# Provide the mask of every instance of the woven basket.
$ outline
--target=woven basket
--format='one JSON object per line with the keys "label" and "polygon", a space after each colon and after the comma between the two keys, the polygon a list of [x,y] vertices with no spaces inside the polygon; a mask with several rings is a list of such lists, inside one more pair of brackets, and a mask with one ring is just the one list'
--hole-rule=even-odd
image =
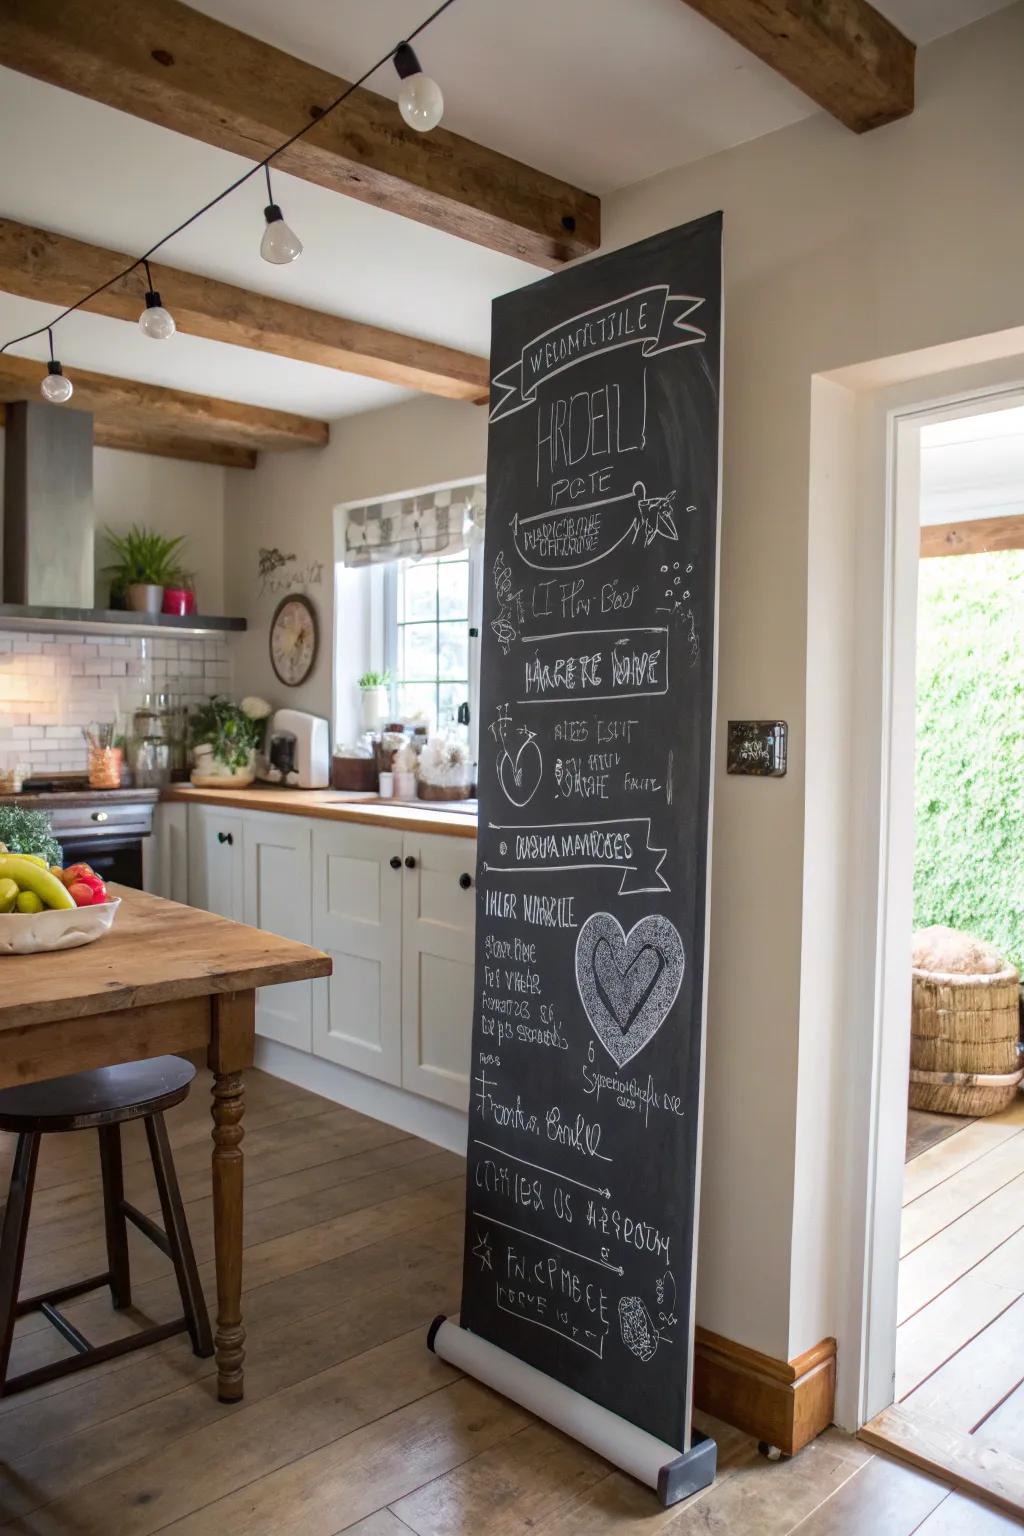
{"label": "woven basket", "polygon": [[1008,1107],[1016,1098],[1024,1074],[1024,1070],[995,1075],[929,1072],[912,1068],[910,1072],[909,1103],[912,1109],[963,1116],[978,1117],[995,1113]]}
{"label": "woven basket", "polygon": [[1004,1108],[1014,1099],[1021,1077],[1019,1050],[1020,1023],[1019,976],[1013,967],[991,974],[966,974],[912,970],[912,1013],[910,1103],[912,1108],[962,1115],[986,1115]]}
{"label": "woven basket", "polygon": [[451,802],[465,800],[471,798],[472,792],[472,787],[469,783],[459,786],[452,785],[446,786],[433,784],[420,778],[418,782],[418,796],[421,800],[441,802],[446,801]]}

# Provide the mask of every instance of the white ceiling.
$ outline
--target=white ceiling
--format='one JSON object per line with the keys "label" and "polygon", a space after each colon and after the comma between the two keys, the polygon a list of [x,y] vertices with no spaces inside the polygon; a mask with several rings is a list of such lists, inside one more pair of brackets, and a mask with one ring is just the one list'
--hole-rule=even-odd
{"label": "white ceiling", "polygon": [[[600,193],[779,128],[816,110],[808,99],[677,0],[458,0],[416,44],[424,68],[440,80],[446,95],[445,126]],[[533,267],[290,177],[278,176],[274,194],[306,247],[293,267],[272,268],[257,256],[265,194],[255,180],[169,244],[161,260],[236,284],[483,354],[487,351],[492,297],[538,277]],[[0,158],[0,214],[124,251],[142,250],[241,172],[242,159],[0,68],[0,139],[15,150]],[[392,386],[181,334],[168,343],[149,342],[131,324],[79,314],[59,327],[59,354],[67,364],[332,419],[406,397]],[[198,8],[350,79],[392,46],[432,9],[427,0],[201,0]],[[919,42],[963,25],[1011,0],[876,0],[881,8]],[[49,319],[51,308],[0,294],[0,341]],[[393,96],[398,80],[388,64],[368,84]],[[11,350],[42,358],[45,344],[38,340]]]}
{"label": "white ceiling", "polygon": [[921,523],[930,525],[984,518],[1024,515],[1024,406],[1014,406],[930,424],[921,429]]}

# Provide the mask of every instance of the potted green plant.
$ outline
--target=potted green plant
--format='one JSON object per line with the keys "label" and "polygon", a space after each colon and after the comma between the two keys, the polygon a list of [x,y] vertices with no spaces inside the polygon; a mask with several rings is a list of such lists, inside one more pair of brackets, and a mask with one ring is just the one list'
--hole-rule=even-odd
{"label": "potted green plant", "polygon": [[260,698],[248,697],[238,706],[224,695],[216,695],[192,712],[190,727],[190,739],[193,751],[192,782],[203,787],[245,787],[253,782],[255,775],[255,755],[263,740],[266,719],[272,707]]}
{"label": "potted green plant", "polygon": [[363,730],[376,731],[379,727],[382,720],[388,713],[390,702],[390,684],[391,680],[389,672],[366,671],[358,680],[361,698],[361,726]]}
{"label": "potted green plant", "polygon": [[181,568],[180,558],[185,536],[169,538],[157,532],[133,525],[127,533],[121,535],[107,528],[106,537],[116,560],[106,568],[111,575],[111,602],[119,597],[129,610],[154,614],[160,613],[165,588],[182,587],[190,581]]}

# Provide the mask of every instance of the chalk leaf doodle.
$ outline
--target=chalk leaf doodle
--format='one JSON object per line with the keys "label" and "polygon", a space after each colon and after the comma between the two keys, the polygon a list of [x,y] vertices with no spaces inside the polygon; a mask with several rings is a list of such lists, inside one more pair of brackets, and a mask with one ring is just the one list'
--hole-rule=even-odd
{"label": "chalk leaf doodle", "polygon": [[624,1345],[643,1363],[649,1362],[658,1350],[659,1334],[643,1301],[638,1296],[625,1296],[619,1299],[618,1310],[620,1332]]}
{"label": "chalk leaf doodle", "polygon": [[659,1031],[680,989],[685,965],[683,943],[675,926],[663,915],[653,914],[638,921],[626,936],[615,915],[597,911],[583,925],[576,944],[576,982],[583,1005],[594,1033],[618,1067],[623,1067],[644,1048]]}

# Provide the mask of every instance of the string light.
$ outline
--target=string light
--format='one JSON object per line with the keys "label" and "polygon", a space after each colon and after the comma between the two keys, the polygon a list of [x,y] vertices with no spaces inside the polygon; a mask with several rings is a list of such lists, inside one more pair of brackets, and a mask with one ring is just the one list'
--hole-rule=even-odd
{"label": "string light", "polygon": [[420,132],[427,132],[436,127],[441,120],[444,105],[443,94],[437,82],[423,73],[418,57],[406,40],[395,51],[393,60],[396,71],[403,83],[397,97],[400,112],[408,127]]}
{"label": "string light", "polygon": [[285,221],[280,207],[275,203],[271,185],[269,163],[264,168],[266,176],[268,203],[264,211],[266,224],[260,244],[260,255],[267,262],[279,265],[290,264],[303,252],[303,243]]}
{"label": "string light", "polygon": [[[52,333],[54,326],[144,266],[147,276],[145,307],[138,321],[143,333],[154,339],[166,339],[176,331],[175,321],[152,286],[147,259],[262,170],[266,172],[269,191],[269,165],[326,118],[385,64],[392,60],[404,83],[399,94],[399,109],[408,126],[426,132],[440,121],[444,101],[439,85],[422,72],[411,43],[447,10],[455,0],[443,0],[405,39],[382,56],[312,119],[118,272],[60,312],[49,323],[0,344],[0,352],[45,333],[49,335],[50,357],[47,374],[40,387],[44,398],[55,403],[65,403],[73,393],[73,385],[54,356]],[[271,195],[265,214],[266,226],[261,244],[261,256],[275,263],[291,262],[302,252],[302,243],[286,223]]]}
{"label": "string light", "polygon": [[61,363],[54,356],[52,328],[47,328],[50,354],[47,373],[41,383],[40,390],[44,399],[53,404],[61,404],[67,402],[73,394],[73,385],[70,379],[64,376]]}
{"label": "string light", "polygon": [[151,339],[160,340],[168,339],[175,334],[176,324],[172,315],[162,304],[160,294],[154,290],[148,261],[144,259],[143,264],[145,270],[147,289],[145,296],[145,306],[139,318],[139,327],[143,334]]}

